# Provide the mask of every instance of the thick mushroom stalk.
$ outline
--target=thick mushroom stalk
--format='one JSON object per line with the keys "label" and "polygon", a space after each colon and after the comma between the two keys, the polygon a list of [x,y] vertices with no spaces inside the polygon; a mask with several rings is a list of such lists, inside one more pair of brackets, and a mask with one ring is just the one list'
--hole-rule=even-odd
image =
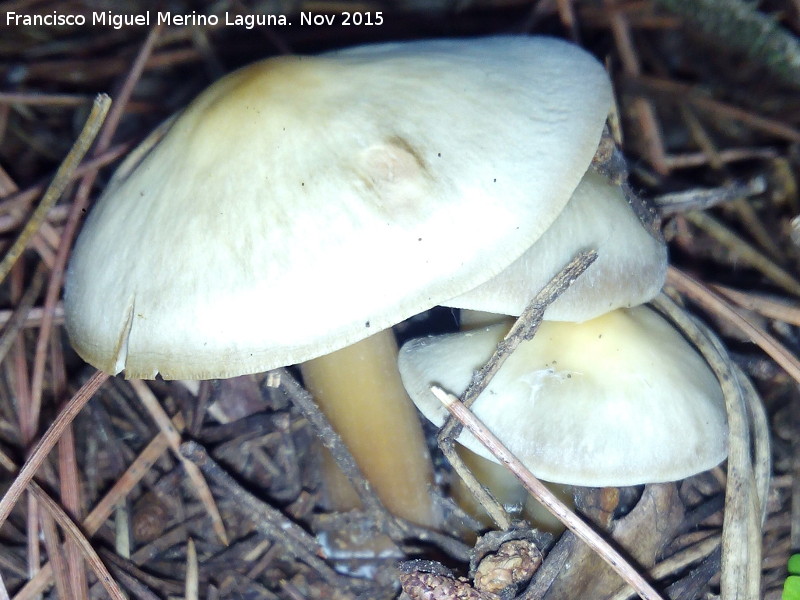
{"label": "thick mushroom stalk", "polygon": [[[396,367],[398,350],[392,331],[387,329],[348,347],[304,363],[300,367],[307,388],[353,455],[358,465],[385,506],[393,513],[412,522],[429,527],[437,525],[430,493],[432,469],[418,415],[404,388]],[[342,492],[333,491],[330,495],[333,508],[342,510],[352,508]],[[328,475],[327,480],[336,479],[336,475]]]}

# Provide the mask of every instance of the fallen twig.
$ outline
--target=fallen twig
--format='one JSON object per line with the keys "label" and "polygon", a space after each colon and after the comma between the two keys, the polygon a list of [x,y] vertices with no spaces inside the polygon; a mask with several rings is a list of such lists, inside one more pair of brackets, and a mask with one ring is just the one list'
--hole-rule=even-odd
{"label": "fallen twig", "polygon": [[77,415],[100,387],[109,378],[108,374],[98,371],[89,379],[64,407],[32,451],[19,473],[0,501],[0,526],[4,523],[23,492],[49,453],[58,441],[65,427],[74,420]]}

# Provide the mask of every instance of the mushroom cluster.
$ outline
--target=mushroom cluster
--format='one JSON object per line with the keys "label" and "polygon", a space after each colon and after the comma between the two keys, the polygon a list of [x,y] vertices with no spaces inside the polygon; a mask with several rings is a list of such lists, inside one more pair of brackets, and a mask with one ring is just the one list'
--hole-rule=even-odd
{"label": "mushroom cluster", "polygon": [[[509,330],[509,316],[518,317],[536,294],[577,252],[595,248],[599,258],[544,312],[544,321],[533,340],[522,343],[471,407],[475,413],[536,475],[551,482],[583,486],[618,486],[679,480],[722,463],[727,454],[727,427],[724,401],[719,383],[700,354],[658,314],[641,306],[656,296],[664,282],[667,262],[666,247],[657,230],[640,220],[641,211],[631,210],[629,191],[588,169],[564,210],[545,233],[515,263],[480,286],[444,304],[469,310],[461,320],[467,331],[408,342],[400,351],[399,366],[404,385],[418,408],[431,421],[441,426],[448,413],[430,389],[434,384],[460,396]],[[481,457],[497,461],[467,430],[456,441]],[[507,482],[505,492],[496,484],[501,497],[518,499],[516,488]]]}
{"label": "mushroom cluster", "polygon": [[[366,46],[310,57],[276,57],[245,67],[212,85],[120,168],[91,213],[73,251],[65,287],[66,326],[73,346],[86,361],[112,375],[124,371],[126,377],[197,379],[234,376],[314,360],[302,369],[314,392],[326,398],[324,411],[352,449],[363,435],[374,435],[354,456],[384,502],[399,515],[430,526],[437,520],[427,500],[430,469],[420,426],[399,382],[356,386],[377,354],[392,357],[396,350],[391,325],[475,289],[520,259],[561,213],[578,186],[596,150],[611,101],[610,82],[601,64],[576,46],[550,38],[505,36],[465,40],[439,40]],[[365,404],[381,421],[350,408],[358,387],[364,388]],[[344,394],[324,392],[333,374],[346,383]],[[391,385],[395,402],[381,404],[376,391]],[[376,345],[340,356],[338,351],[366,340]],[[401,483],[383,490],[378,471]]]}

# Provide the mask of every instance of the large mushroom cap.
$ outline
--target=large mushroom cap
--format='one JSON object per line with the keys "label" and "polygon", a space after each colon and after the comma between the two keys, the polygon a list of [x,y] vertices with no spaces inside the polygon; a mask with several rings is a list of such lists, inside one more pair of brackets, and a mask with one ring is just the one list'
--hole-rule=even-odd
{"label": "large mushroom cap", "polygon": [[136,164],[124,165],[92,212],[75,247],[66,282],[66,325],[74,347],[88,362],[113,374],[124,369],[128,377],[202,378],[225,377],[296,363],[340,348],[480,284],[516,259],[556,218],[592,159],[610,103],[610,83],[601,65],[580,48],[550,38],[498,37],[369,46],[316,57],[277,57],[241,69],[208,88],[174,121],[163,139]]}
{"label": "large mushroom cap", "polygon": [[[554,482],[587,486],[627,485],[678,480],[713,467],[726,458],[726,415],[720,386],[703,359],[662,317],[646,307],[617,310],[585,323],[543,322],[533,341],[525,342],[511,355],[471,409],[538,477]],[[485,363],[508,328],[502,325],[475,331],[410,341],[400,350],[399,367],[406,388],[423,415],[440,426],[448,413],[429,390],[434,383],[456,394],[462,394],[475,371]],[[469,432],[463,432],[458,441],[485,458],[494,459]]]}
{"label": "large mushroom cap", "polygon": [[518,259],[502,272],[473,290],[443,303],[447,306],[507,315],[519,316],[537,291],[541,290],[580,250],[596,249],[599,257],[544,313],[547,320],[582,322],[614,309],[634,306],[647,302],[656,296],[664,284],[667,264],[667,249],[663,239],[656,239],[640,221],[629,205],[622,188],[609,182],[598,173],[587,171],[564,209],[546,232]]}

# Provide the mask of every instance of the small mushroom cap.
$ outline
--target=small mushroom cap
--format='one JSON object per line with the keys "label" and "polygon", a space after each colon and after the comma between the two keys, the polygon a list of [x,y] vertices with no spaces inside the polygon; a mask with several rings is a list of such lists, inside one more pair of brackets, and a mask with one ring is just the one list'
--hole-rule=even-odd
{"label": "small mushroom cap", "polygon": [[629,205],[621,187],[610,183],[598,173],[587,171],[565,208],[547,231],[515,262],[494,278],[467,293],[445,302],[445,306],[519,316],[535,294],[540,290],[581,250],[596,249],[599,257],[574,284],[547,309],[544,317],[549,320],[582,322],[618,308],[635,306],[647,302],[656,296],[664,284],[667,264],[667,249],[663,239],[656,239],[639,220]]}
{"label": "small mushroom cap", "polygon": [[124,164],[89,217],[72,255],[65,291],[67,329],[74,347],[85,360],[108,373],[126,372],[127,377],[196,379],[232,376],[299,362],[336,350],[478,285],[514,261],[556,218],[588,166],[597,145],[610,103],[610,85],[604,69],[594,58],[571,44],[548,38],[500,37],[369,46],[316,57],[280,57],[247,66],[215,83],[176,118],[161,141],[137,154],[138,164]]}
{"label": "small mushroom cap", "polygon": [[[474,412],[537,477],[554,482],[586,486],[622,486],[678,480],[711,468],[726,458],[727,423],[723,396],[718,382],[702,358],[660,315],[645,307],[617,310],[585,323],[543,322],[534,339],[519,345],[471,408]],[[473,375],[487,360],[508,329],[501,325],[475,331],[414,340],[403,346],[399,359],[400,374],[413,401],[428,419],[440,426],[448,413],[429,390],[434,383],[460,396]],[[495,460],[469,432],[463,432],[457,441],[484,457]]]}

